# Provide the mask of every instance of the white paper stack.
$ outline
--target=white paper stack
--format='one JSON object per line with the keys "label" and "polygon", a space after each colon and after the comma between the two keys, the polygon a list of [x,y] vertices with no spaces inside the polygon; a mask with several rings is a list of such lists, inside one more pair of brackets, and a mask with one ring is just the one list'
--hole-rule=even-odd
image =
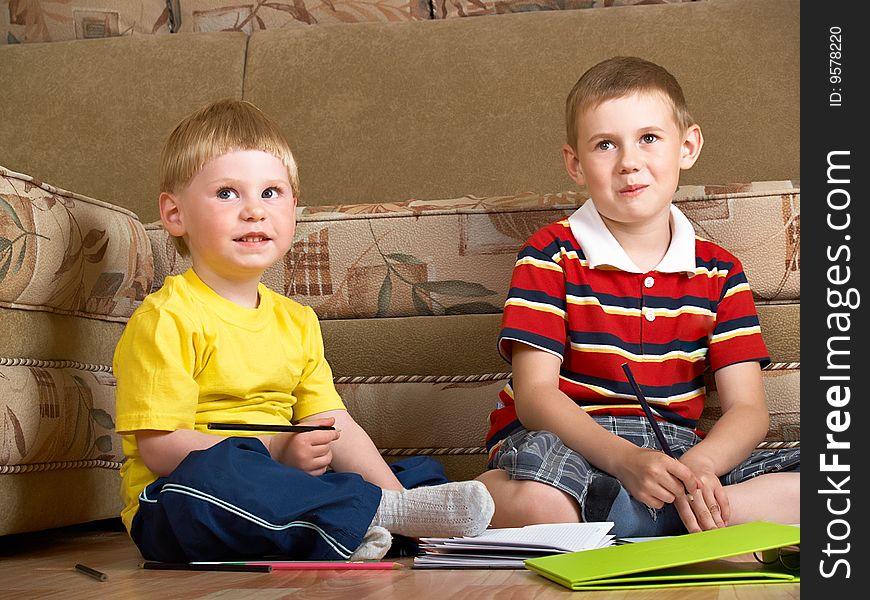
{"label": "white paper stack", "polygon": [[414,559],[414,568],[460,568],[483,569],[499,568],[520,569],[524,567],[523,561],[531,558],[611,546],[614,536],[608,533],[613,526],[613,522],[595,522],[589,523],[547,524],[532,525],[520,528],[491,529],[478,536],[446,538],[420,538],[421,554]]}

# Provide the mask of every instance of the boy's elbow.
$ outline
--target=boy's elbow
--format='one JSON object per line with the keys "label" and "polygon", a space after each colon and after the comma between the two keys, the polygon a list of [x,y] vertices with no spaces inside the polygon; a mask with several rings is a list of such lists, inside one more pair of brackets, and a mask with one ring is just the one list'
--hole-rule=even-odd
{"label": "boy's elbow", "polygon": [[171,474],[177,464],[170,465],[170,463],[162,453],[140,447],[140,455],[145,466],[153,473],[159,477],[165,477]]}
{"label": "boy's elbow", "polygon": [[142,444],[141,441],[138,445],[139,455],[144,464],[151,472],[159,477],[163,477],[168,475],[171,473],[171,469],[167,470],[166,465],[159,452],[155,452],[148,443]]}
{"label": "boy's elbow", "polygon": [[333,418],[335,422],[334,426],[339,429],[343,426],[350,426],[357,423],[346,409],[334,409],[313,415],[299,422],[303,423],[310,420],[315,420],[329,418]]}
{"label": "boy's elbow", "polygon": [[530,401],[527,401],[528,395],[515,391],[514,404],[518,420],[526,430],[539,430],[543,428],[540,422],[541,418],[541,410],[535,410]]}
{"label": "boy's elbow", "polygon": [[140,457],[147,468],[158,477],[164,477],[170,475],[180,462],[173,451],[171,432],[156,431],[136,432],[136,439]]}
{"label": "boy's elbow", "polygon": [[746,432],[753,432],[752,441],[756,446],[766,438],[769,432],[770,424],[770,416],[767,407],[754,407],[748,411],[741,414],[740,422]]}
{"label": "boy's elbow", "polygon": [[143,461],[148,469],[155,475],[158,477],[166,477],[170,475],[174,469],[168,467],[164,461],[146,459],[143,455]]}

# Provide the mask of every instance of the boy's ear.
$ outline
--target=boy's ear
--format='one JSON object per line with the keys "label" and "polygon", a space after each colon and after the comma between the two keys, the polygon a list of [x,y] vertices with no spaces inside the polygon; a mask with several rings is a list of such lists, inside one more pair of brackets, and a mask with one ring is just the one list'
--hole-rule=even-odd
{"label": "boy's ear", "polygon": [[697,124],[693,124],[687,131],[681,148],[680,167],[683,170],[691,168],[699,157],[703,144],[703,137],[700,128]]}
{"label": "boy's ear", "polygon": [[585,185],[585,178],[582,172],[580,164],[575,151],[567,142],[562,148],[563,157],[567,173],[571,179],[581,186]]}
{"label": "boy's ear", "polygon": [[179,201],[172,193],[162,192],[159,197],[159,209],[161,221],[167,232],[174,237],[182,237],[185,232]]}

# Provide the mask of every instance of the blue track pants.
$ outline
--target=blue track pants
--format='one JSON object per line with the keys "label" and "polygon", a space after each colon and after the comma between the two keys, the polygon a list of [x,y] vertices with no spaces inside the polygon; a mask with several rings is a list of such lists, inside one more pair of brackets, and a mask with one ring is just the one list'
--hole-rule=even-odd
{"label": "blue track pants", "polygon": [[[346,560],[359,545],[372,520],[380,501],[381,489],[356,474],[330,472],[317,477],[275,461],[257,438],[229,437],[209,449],[191,452],[172,473],[153,482],[139,495],[140,507],[133,521],[130,535],[145,559],[164,561],[236,560],[277,556],[300,560]],[[448,482],[440,463],[431,458],[416,457],[395,463],[391,467],[405,488]]]}

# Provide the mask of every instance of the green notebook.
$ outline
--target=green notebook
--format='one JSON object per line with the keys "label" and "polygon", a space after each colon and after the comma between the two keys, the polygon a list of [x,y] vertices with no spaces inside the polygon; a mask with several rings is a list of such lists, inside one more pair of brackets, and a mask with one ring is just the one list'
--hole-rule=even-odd
{"label": "green notebook", "polygon": [[660,587],[789,582],[799,582],[799,554],[780,558],[779,552],[765,553],[763,560],[771,563],[726,561],[720,559],[800,545],[800,527],[763,522],[754,522],[712,530],[636,543],[530,559],[523,562],[527,568],[572,590],[594,590]]}

